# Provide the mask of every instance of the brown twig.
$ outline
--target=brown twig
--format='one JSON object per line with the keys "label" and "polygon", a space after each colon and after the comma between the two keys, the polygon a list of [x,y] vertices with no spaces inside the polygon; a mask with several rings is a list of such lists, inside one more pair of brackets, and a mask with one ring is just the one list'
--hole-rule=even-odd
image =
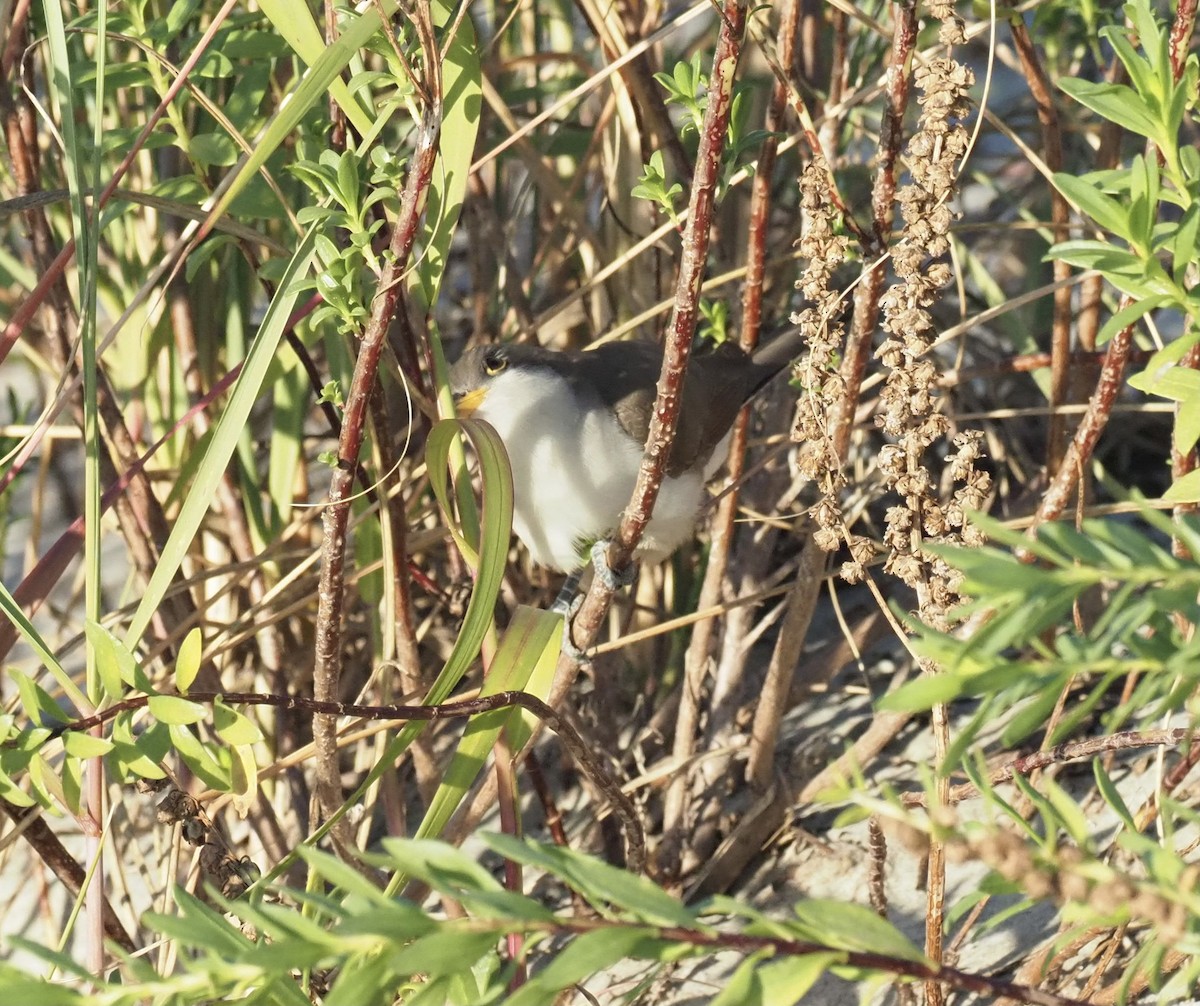
{"label": "brown twig", "polygon": [[[1048,168],[1056,172],[1063,169],[1062,137],[1052,87],[1026,25],[1020,17],[1014,16],[1008,22],[1031,96],[1035,103],[1042,132],[1043,157]],[[1052,366],[1049,402],[1053,410],[1068,401],[1071,388],[1070,352],[1071,345],[1072,295],[1070,287],[1064,284],[1054,292],[1051,343]],[[1057,472],[1063,455],[1066,433],[1066,417],[1057,411],[1052,413],[1047,434],[1047,470],[1052,478]],[[1067,200],[1057,188],[1051,187],[1051,229],[1056,242],[1067,240],[1070,209]],[[1053,262],[1053,275],[1056,282],[1066,281],[1071,276],[1071,266],[1060,258]]]}
{"label": "brown twig", "polygon": [[[738,951],[744,954],[769,951],[774,958],[830,953],[838,955],[838,964],[880,971],[907,978],[942,983],[952,988],[991,998],[1006,996],[1033,1006],[1095,1006],[1087,1001],[1062,996],[1031,987],[971,973],[949,967],[937,967],[921,962],[892,957],[881,953],[845,950],[819,943],[766,936],[719,932],[672,926],[651,928],[655,938],[667,941],[688,943],[700,947]],[[551,925],[566,932],[585,933],[627,925],[645,931],[644,924],[588,920],[556,920]]]}
{"label": "brown twig", "polygon": [[1179,0],[1169,35],[1169,52],[1174,80],[1179,81],[1182,77],[1188,55],[1191,49],[1191,43],[1195,28],[1197,9],[1197,0]]}
{"label": "brown twig", "polygon": [[540,759],[535,751],[530,751],[525,758],[525,767],[534,790],[542,806],[546,828],[555,844],[562,847],[568,847],[569,843],[563,824],[563,819],[543,771]]}
{"label": "brown twig", "polygon": [[[1040,524],[1060,516],[1085,467],[1089,462],[1096,444],[1104,430],[1121,387],[1123,374],[1132,343],[1134,326],[1130,324],[1117,333],[1110,342],[1096,387],[1089,401],[1088,408],[1063,458],[1062,464],[1046,491],[1028,531],[1029,536],[1034,536]],[[1123,295],[1118,310],[1122,310],[1129,306],[1131,299],[1128,295]]]}
{"label": "brown twig", "polygon": [[[1127,731],[1087,740],[1066,742],[1044,750],[1021,756],[989,772],[988,779],[990,786],[1012,781],[1015,776],[1024,776],[1045,767],[1090,759],[1107,752],[1179,744],[1194,737],[1195,731],[1186,727],[1151,731]],[[955,803],[978,796],[980,791],[974,784],[968,783],[953,788],[949,795],[949,803]],[[901,799],[905,807],[926,806],[927,801],[925,793],[906,793]],[[1200,757],[1200,744],[1191,746],[1182,766],[1190,769]]]}
{"label": "brown twig", "polygon": [[[315,645],[314,695],[321,702],[337,699],[342,664],[342,621],[346,535],[354,473],[364,437],[366,415],[388,329],[401,294],[401,286],[422,217],[440,140],[441,116],[441,82],[436,72],[440,57],[433,39],[428,2],[417,3],[414,15],[424,49],[431,101],[426,107],[419,126],[398,217],[389,242],[389,257],[383,270],[360,346],[345,406],[337,466],[332,474],[327,506],[323,514],[323,559],[318,596],[318,610]],[[324,813],[333,815],[342,804],[336,730],[331,719],[319,715],[314,722],[316,790]],[[332,835],[346,853],[345,827],[339,822]]]}
{"label": "brown twig", "polygon": [[886,873],[887,845],[882,827],[877,816],[873,815],[868,822],[868,849],[869,853],[868,874],[868,893],[871,907],[882,918],[887,919]]}
{"label": "brown twig", "polygon": [[[644,457],[632,498],[606,556],[612,570],[626,570],[651,515],[665,471],[677,422],[683,381],[697,319],[699,291],[705,263],[724,141],[729,119],[733,83],[745,21],[745,8],[733,0],[726,0],[714,57],[708,100],[692,186],[682,257],[660,380]],[[583,650],[592,643],[615,592],[596,577],[570,629],[575,645]],[[560,699],[579,669],[576,661],[567,655],[559,663],[554,694]]]}
{"label": "brown twig", "polygon": [[[18,831],[73,896],[78,897],[86,880],[86,870],[71,854],[42,818],[39,809],[34,807],[21,807],[0,798],[0,807],[12,820]],[[103,910],[103,925],[104,935],[130,954],[138,950],[132,938],[125,929],[108,899],[104,897]]]}
{"label": "brown twig", "polygon": [[[762,298],[767,256],[767,235],[772,197],[772,184],[779,143],[778,135],[785,125],[789,89],[785,81],[775,80],[764,126],[771,135],[763,142],[751,190],[745,283],[743,287],[741,345],[749,354],[758,344],[762,320]],[[711,547],[697,606],[702,609],[718,604],[728,565],[730,548],[733,542],[739,483],[744,471],[750,412],[744,409],[735,421],[730,441],[728,467],[732,488],[721,499],[712,521]],[[696,625],[685,656],[685,672],[673,742],[673,757],[683,766],[693,754],[700,717],[700,702],[715,622],[705,621]],[[661,876],[673,880],[678,877],[686,816],[689,774],[681,771],[668,788],[664,802],[662,838],[658,861]],[[779,59],[784,68],[792,65],[798,31],[800,6],[798,0],[788,0],[781,9],[777,43]],[[712,735],[721,730],[714,724]]]}

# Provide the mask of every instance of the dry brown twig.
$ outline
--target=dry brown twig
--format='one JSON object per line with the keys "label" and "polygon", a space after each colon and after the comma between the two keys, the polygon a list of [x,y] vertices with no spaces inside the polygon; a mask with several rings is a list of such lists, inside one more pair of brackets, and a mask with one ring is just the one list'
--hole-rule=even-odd
{"label": "dry brown twig", "polygon": [[[425,205],[439,144],[442,114],[441,105],[440,58],[433,32],[428,0],[421,0],[414,6],[414,18],[424,55],[425,87],[430,97],[419,126],[400,209],[389,243],[390,254],[384,266],[359,348],[351,385],[347,393],[336,467],[333,472],[323,522],[324,533],[315,645],[314,696],[318,701],[333,702],[338,698],[341,674],[346,530],[350,509],[349,500],[355,469],[365,432],[365,422],[388,329],[403,294],[402,280],[406,272]],[[317,791],[323,811],[328,817],[338,813],[343,803],[336,731],[333,720],[323,715],[314,719]],[[332,834],[344,857],[352,846],[348,830],[339,822]]]}

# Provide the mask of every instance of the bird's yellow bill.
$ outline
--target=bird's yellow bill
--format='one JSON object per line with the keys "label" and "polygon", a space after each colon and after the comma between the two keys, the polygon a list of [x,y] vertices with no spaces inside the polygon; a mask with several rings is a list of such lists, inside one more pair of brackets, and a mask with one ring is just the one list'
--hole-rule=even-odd
{"label": "bird's yellow bill", "polygon": [[456,413],[459,418],[470,418],[483,402],[487,392],[487,388],[481,387],[465,393],[456,399],[455,404]]}

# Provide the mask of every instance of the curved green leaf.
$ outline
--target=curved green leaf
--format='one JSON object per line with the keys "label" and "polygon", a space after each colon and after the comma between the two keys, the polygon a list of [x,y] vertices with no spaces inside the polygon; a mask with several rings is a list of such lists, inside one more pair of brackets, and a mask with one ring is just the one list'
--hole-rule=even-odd
{"label": "curved green leaf", "polygon": [[207,711],[204,706],[176,696],[154,695],[149,698],[148,707],[151,714],[161,722],[171,725],[185,725],[198,722],[206,718]]}
{"label": "curved green leaf", "polygon": [[[505,691],[524,690],[531,677],[536,677],[539,698],[548,695],[560,648],[562,615],[521,605],[517,611],[489,667],[481,694],[490,695]],[[417,838],[433,836],[440,833],[474,782],[503,729],[507,727],[518,734],[509,741],[513,751],[517,750],[529,735],[531,726],[522,723],[522,709],[499,709],[473,717],[468,724],[451,763],[416,833]]]}
{"label": "curved green leaf", "polygon": [[202,639],[199,627],[194,627],[185,637],[180,645],[175,667],[176,687],[181,694],[186,694],[194,681],[200,668],[202,648]]}
{"label": "curved green leaf", "polygon": [[486,845],[507,858],[546,870],[559,877],[582,895],[593,905],[602,909],[610,906],[630,913],[639,921],[654,925],[705,929],[681,901],[645,877],[637,875],[571,849],[545,845],[507,835],[488,833],[480,836]]}
{"label": "curved green leaf", "polygon": [[263,739],[263,734],[257,725],[246,716],[223,701],[219,696],[213,705],[214,730],[222,740],[231,745],[243,745],[257,743]]}
{"label": "curved green leaf", "polygon": [[[462,627],[448,659],[424,698],[425,704],[434,705],[446,700],[477,656],[483,641],[493,622],[493,615],[505,567],[512,524],[513,496],[511,469],[500,438],[490,424],[474,420],[445,420],[435,425],[427,441],[426,460],[431,482],[444,514],[450,515],[447,466],[452,444],[457,443],[457,433],[461,430],[472,443],[479,458],[483,500],[481,540],[473,546],[472,555],[478,564],[476,579]],[[366,778],[344,804],[343,809],[354,804],[395,762],[427,725],[426,721],[412,721],[403,727]],[[340,813],[329,820],[309,838],[310,844],[319,841],[339,818]],[[288,856],[270,874],[274,877],[291,862]],[[454,520],[447,515],[448,524],[453,528]]]}
{"label": "curved green leaf", "polygon": [[70,757],[80,759],[87,759],[101,757],[108,754],[114,747],[113,743],[107,739],[76,731],[69,731],[63,735],[64,750]]}
{"label": "curved green leaf", "polygon": [[807,939],[840,949],[869,951],[923,964],[928,963],[920,949],[893,925],[867,906],[824,899],[808,899],[794,906],[797,921],[790,926]]}

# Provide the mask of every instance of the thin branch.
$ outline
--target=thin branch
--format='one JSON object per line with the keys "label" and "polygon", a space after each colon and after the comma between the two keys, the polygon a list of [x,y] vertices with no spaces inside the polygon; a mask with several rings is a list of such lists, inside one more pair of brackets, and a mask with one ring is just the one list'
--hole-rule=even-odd
{"label": "thin branch", "polygon": [[[433,99],[426,108],[417,134],[399,214],[389,242],[389,257],[381,275],[359,351],[347,397],[337,463],[331,479],[328,505],[323,514],[323,559],[318,595],[318,611],[315,645],[314,696],[321,701],[333,701],[338,696],[342,665],[342,625],[346,532],[350,510],[349,497],[365,431],[365,421],[389,324],[394,316],[425,205],[439,146],[442,116],[440,84],[433,78],[440,59],[430,29],[419,32],[425,49],[425,64],[430,68]],[[324,813],[334,815],[342,803],[336,731],[330,718],[318,716],[314,722],[316,790]],[[417,5],[415,23],[428,22],[428,3]],[[345,828],[340,822],[332,834],[344,850]]]}
{"label": "thin branch", "polygon": [[[1034,1006],[1094,1006],[1092,1002],[1062,996],[1031,987],[971,973],[949,967],[936,967],[925,963],[893,957],[885,954],[841,949],[818,943],[767,936],[754,936],[741,933],[727,933],[673,926],[652,929],[653,935],[660,940],[689,943],[695,946],[737,951],[744,954],[770,950],[773,958],[832,953],[839,955],[838,964],[881,971],[908,978],[944,983],[948,987],[992,998],[1003,996]],[[615,927],[613,922],[590,920],[569,921],[555,920],[552,927],[568,932],[585,933]],[[635,923],[620,924],[644,930],[648,927]]]}
{"label": "thin branch", "polygon": [[[733,84],[745,25],[745,8],[734,0],[726,0],[714,57],[709,92],[693,181],[679,275],[676,284],[674,306],[645,453],[631,502],[608,549],[607,562],[614,571],[627,568],[650,517],[664,476],[678,418],[683,382],[697,320],[699,294],[707,252],[723,148],[731,109]],[[615,592],[596,577],[570,629],[575,645],[583,650],[593,642]],[[564,655],[559,664],[553,696],[562,696],[579,669],[573,658]]]}
{"label": "thin branch", "polygon": [[[628,861],[631,869],[640,873],[645,863],[645,842],[641,824],[633,804],[607,772],[569,720],[537,697],[520,691],[505,691],[486,696],[457,700],[439,705],[373,705],[311,699],[299,696],[252,692],[210,692],[194,691],[185,696],[190,702],[213,703],[218,699],[230,705],[268,706],[284,711],[299,711],[332,720],[337,717],[353,717],[370,720],[399,721],[438,721],[459,719],[497,710],[517,707],[527,710],[548,726],[561,740],[572,757],[614,809],[626,831]],[[49,736],[58,737],[69,732],[83,732],[111,721],[120,714],[147,707],[153,696],[141,695],[122,700],[94,715],[55,726]]]}
{"label": "thin branch", "polygon": [[[1018,757],[988,773],[989,785],[1002,784],[1048,766],[1087,760],[1107,752],[1180,744],[1195,737],[1195,731],[1187,727],[1149,731],[1127,731],[1082,741],[1066,742],[1044,750]],[[978,796],[980,791],[974,784],[967,783],[953,788],[949,794],[949,803],[955,803]],[[902,802],[906,807],[927,806],[926,793],[908,793],[903,795]],[[1191,747],[1189,755],[1184,764],[1190,769],[1200,754],[1200,745]]]}
{"label": "thin branch", "polygon": [[[1010,29],[1031,96],[1035,102],[1042,133],[1044,162],[1051,171],[1062,171],[1064,162],[1061,131],[1051,83],[1044,69],[1027,27],[1019,16],[1010,18]],[[1054,409],[1069,400],[1072,371],[1070,367],[1072,304],[1072,291],[1065,283],[1072,271],[1070,264],[1057,258],[1053,264],[1053,278],[1059,285],[1054,292],[1051,342],[1052,368],[1049,400]],[[1055,411],[1051,416],[1047,434],[1047,469],[1052,478],[1057,472],[1062,459],[1066,430],[1065,416]],[[1056,242],[1065,241],[1069,235],[1068,226],[1070,210],[1067,200],[1057,188],[1050,187],[1052,233]]]}
{"label": "thin branch", "polygon": [[[1086,412],[1063,458],[1062,465],[1046,491],[1028,532],[1032,537],[1041,524],[1060,516],[1084,469],[1089,463],[1096,444],[1105,429],[1114,404],[1121,390],[1122,378],[1132,343],[1134,325],[1128,325],[1115,335],[1109,345],[1095,390],[1092,395]],[[1124,310],[1131,302],[1131,297],[1124,295],[1117,310]]]}

